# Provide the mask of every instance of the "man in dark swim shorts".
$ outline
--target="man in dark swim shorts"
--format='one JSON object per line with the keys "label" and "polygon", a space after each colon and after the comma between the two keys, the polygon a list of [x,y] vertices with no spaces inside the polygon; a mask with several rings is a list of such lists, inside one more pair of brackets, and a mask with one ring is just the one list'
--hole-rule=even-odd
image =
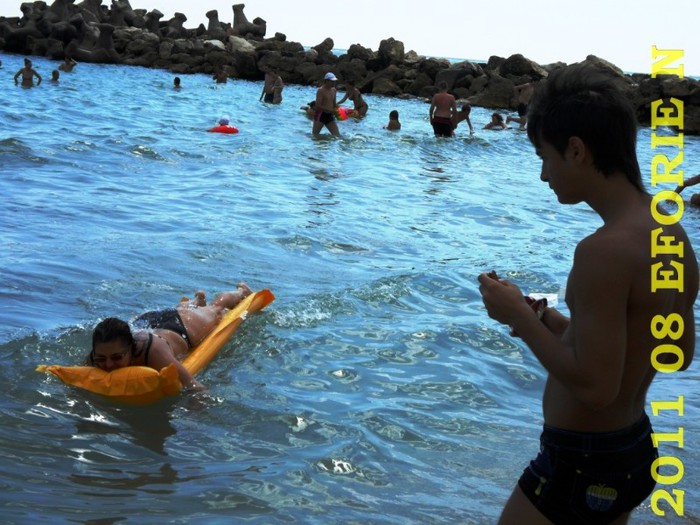
{"label": "man in dark swim shorts", "polygon": [[266,103],[277,104],[282,103],[282,92],[284,85],[280,75],[273,71],[271,67],[264,65],[261,70],[265,73],[264,83],[261,94],[260,99]]}
{"label": "man in dark swim shorts", "polygon": [[447,117],[434,117],[431,123],[434,131],[435,136],[449,137],[453,137],[453,131],[452,120]]}
{"label": "man in dark swim shorts", "polygon": [[317,137],[324,126],[329,130],[332,136],[339,137],[340,135],[335,116],[336,106],[336,92],[335,83],[337,79],[334,73],[330,72],[325,75],[322,84],[317,91],[315,103],[315,109],[313,121],[312,134]]}
{"label": "man in dark swim shorts", "polygon": [[628,513],[644,501],[654,488],[655,482],[651,474],[651,466],[659,454],[651,439],[652,428],[646,413],[635,425],[621,431],[602,433],[584,433],[567,431],[545,426],[540,439],[541,451],[525,470],[518,483],[519,487],[534,506],[545,516],[555,524],[574,525],[604,525],[610,523],[624,513]]}
{"label": "man in dark swim shorts", "polygon": [[314,121],[322,123],[325,125],[336,120],[335,115],[332,113],[319,110],[315,110],[314,115]]}
{"label": "man in dark swim shorts", "polygon": [[516,106],[518,117],[507,116],[505,123],[516,122],[520,125],[520,129],[523,130],[526,128],[528,106],[536,85],[536,82],[531,82],[523,84],[514,87],[514,98],[517,105]]}
{"label": "man in dark swim shorts", "polygon": [[457,111],[456,100],[454,96],[447,92],[448,87],[446,81],[441,81],[437,86],[438,92],[433,96],[429,111],[429,118],[436,137],[453,137],[454,123],[457,117]]}

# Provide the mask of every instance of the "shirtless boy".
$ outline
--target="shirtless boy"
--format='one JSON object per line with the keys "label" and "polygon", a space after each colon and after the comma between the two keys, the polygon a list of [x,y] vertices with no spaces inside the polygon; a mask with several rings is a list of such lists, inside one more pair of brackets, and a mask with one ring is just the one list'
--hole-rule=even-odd
{"label": "shirtless boy", "polygon": [[335,83],[337,79],[333,73],[329,72],[324,77],[322,85],[318,88],[315,103],[314,115],[312,131],[314,136],[318,136],[324,126],[328,129],[332,136],[339,137],[340,135],[335,116],[336,102],[336,92]]}
{"label": "shirtless boy", "polygon": [[471,109],[471,104],[465,103],[462,107],[456,114],[453,123],[453,129],[457,129],[459,122],[466,121],[470,131],[470,134],[474,134],[474,129],[470,119]]}
{"label": "shirtless boy", "polygon": [[401,129],[401,123],[399,120],[399,112],[396,110],[391,110],[389,116],[389,122],[384,128],[391,131],[397,131]]}
{"label": "shirtless boy", "polygon": [[532,82],[523,84],[514,87],[514,97],[518,114],[518,117],[507,116],[506,120],[506,124],[512,121],[520,124],[520,129],[523,130],[526,128],[527,120],[527,112],[529,103],[534,91],[536,83]]}
{"label": "shirtless boy", "polygon": [[15,84],[19,83],[18,82],[18,78],[22,75],[22,81],[21,85],[24,87],[33,87],[33,77],[36,77],[38,79],[37,86],[41,84],[42,78],[37,72],[33,69],[31,60],[25,57],[24,62],[24,67],[15,74],[14,79]]}
{"label": "shirtless boy", "polygon": [[134,332],[126,322],[116,318],[108,318],[99,323],[93,332],[92,349],[87,360],[88,364],[109,371],[128,366],[146,366],[159,370],[173,362],[177,368],[180,380],[186,388],[200,390],[204,388],[179,362],[210,333],[218,324],[226,311],[232,308],[253,292],[244,284],[239,284],[235,291],[222,293],[208,306],[203,292],[197,292],[194,301],[182,301],[176,308],[157,311],[147,312],[137,317],[131,324],[138,329]]}
{"label": "shirtless boy", "polygon": [[284,85],[281,77],[268,66],[264,66],[263,70],[265,73],[265,78],[260,100],[265,102],[265,103],[280,104],[282,100],[282,92]]}
{"label": "shirtless boy", "polygon": [[442,81],[437,85],[438,91],[433,97],[430,106],[429,115],[430,121],[433,128],[435,136],[453,137],[453,124],[456,118],[457,112],[456,101],[455,97],[447,92],[447,83]]}
{"label": "shirtless boy", "polygon": [[70,57],[66,56],[63,63],[58,67],[59,70],[65,72],[72,72],[74,68],[77,64],[77,62]]}
{"label": "shirtless boy", "polygon": [[[691,364],[694,352],[694,303],[698,290],[698,266],[691,243],[680,224],[663,226],[663,234],[683,255],[660,255],[664,270],[672,268],[671,262],[682,262],[683,293],[668,288],[651,292],[651,232],[661,227],[650,214],[651,197],[643,187],[635,149],[637,124],[633,108],[608,75],[582,63],[556,71],[534,93],[526,131],[542,161],[541,180],[547,183],[562,204],[587,203],[601,218],[604,225],[577,244],[566,288],[566,301],[571,318],[546,307],[540,320],[515,284],[486,274],[479,275],[480,289],[489,317],[512,327],[548,372],[543,398],[544,427],[539,455],[525,469],[501,515],[499,524],[627,524],[631,511],[648,497],[655,484],[650,468],[657,454],[650,435],[652,429],[645,411],[646,393],[656,373],[651,361],[652,350],[660,344],[672,343],[683,351],[683,371]],[[656,339],[652,333],[653,323],[673,315],[683,320],[684,331],[675,326],[677,338]]]}
{"label": "shirtless boy", "polygon": [[356,86],[354,81],[347,81],[346,93],[344,97],[338,102],[338,106],[350,98],[354,105],[354,109],[360,117],[364,117],[368,110],[368,106],[362,96],[360,90]]}

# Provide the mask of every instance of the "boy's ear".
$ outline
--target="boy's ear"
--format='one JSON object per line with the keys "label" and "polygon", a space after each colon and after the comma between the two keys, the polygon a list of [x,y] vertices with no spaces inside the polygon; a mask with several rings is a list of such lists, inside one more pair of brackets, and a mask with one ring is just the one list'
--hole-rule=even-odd
{"label": "boy's ear", "polygon": [[576,136],[571,136],[568,141],[567,147],[567,151],[571,156],[574,161],[579,162],[583,161],[587,155],[587,149],[586,145],[580,137]]}

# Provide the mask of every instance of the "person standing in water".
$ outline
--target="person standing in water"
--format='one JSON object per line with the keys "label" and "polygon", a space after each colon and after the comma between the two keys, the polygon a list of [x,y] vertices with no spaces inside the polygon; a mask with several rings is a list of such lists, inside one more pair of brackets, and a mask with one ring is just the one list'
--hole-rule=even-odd
{"label": "person standing in water", "polygon": [[37,86],[41,85],[42,78],[40,74],[33,68],[31,60],[25,57],[24,62],[24,67],[15,74],[14,79],[16,85],[20,76],[23,78],[21,83],[22,87],[33,87],[34,85],[33,80],[35,76],[37,79]]}
{"label": "person standing in water", "polygon": [[[656,348],[666,341],[680,352],[671,361],[666,353],[658,358],[684,371],[692,362],[695,348],[695,323],[693,307],[698,293],[698,265],[691,242],[679,222],[658,223],[650,212],[653,200],[643,185],[636,154],[637,120],[633,107],[610,74],[584,63],[554,71],[534,92],[528,113],[527,134],[542,162],[540,179],[548,184],[562,205],[585,203],[602,218],[602,226],[578,243],[565,290],[570,319],[551,307],[535,311],[514,283],[485,273],[478,276],[479,287],[488,316],[512,328],[548,372],[542,403],[544,423],[538,455],[526,467],[501,515],[499,525],[571,524],[627,524],[631,511],[647,498],[655,486],[652,466],[658,456],[650,421],[645,411],[647,391],[657,372],[653,357]],[[651,289],[655,273],[672,275],[678,286]],[[652,259],[655,234],[664,250]],[[658,261],[663,270],[653,270],[652,261]]]}

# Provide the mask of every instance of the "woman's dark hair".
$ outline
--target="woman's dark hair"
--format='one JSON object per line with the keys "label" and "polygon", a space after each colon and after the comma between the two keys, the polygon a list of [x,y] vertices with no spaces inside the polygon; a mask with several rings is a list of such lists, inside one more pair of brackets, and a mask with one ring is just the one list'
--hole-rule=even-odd
{"label": "woman's dark hair", "polygon": [[594,166],[607,177],[618,171],[623,173],[636,188],[645,193],[636,154],[637,122],[635,111],[628,99],[618,85],[623,79],[590,64],[580,63],[553,71],[547,80],[539,83],[534,92],[529,107],[527,118],[527,132],[530,140],[536,148],[540,148],[543,141],[549,142],[563,157],[571,137],[579,137],[591,151]]}
{"label": "woman's dark hair", "polygon": [[103,320],[94,328],[92,339],[92,350],[90,354],[90,360],[94,362],[93,360],[96,344],[103,343],[107,343],[115,340],[123,342],[130,347],[131,353],[135,355],[136,346],[134,337],[128,324],[120,319],[111,317]]}

